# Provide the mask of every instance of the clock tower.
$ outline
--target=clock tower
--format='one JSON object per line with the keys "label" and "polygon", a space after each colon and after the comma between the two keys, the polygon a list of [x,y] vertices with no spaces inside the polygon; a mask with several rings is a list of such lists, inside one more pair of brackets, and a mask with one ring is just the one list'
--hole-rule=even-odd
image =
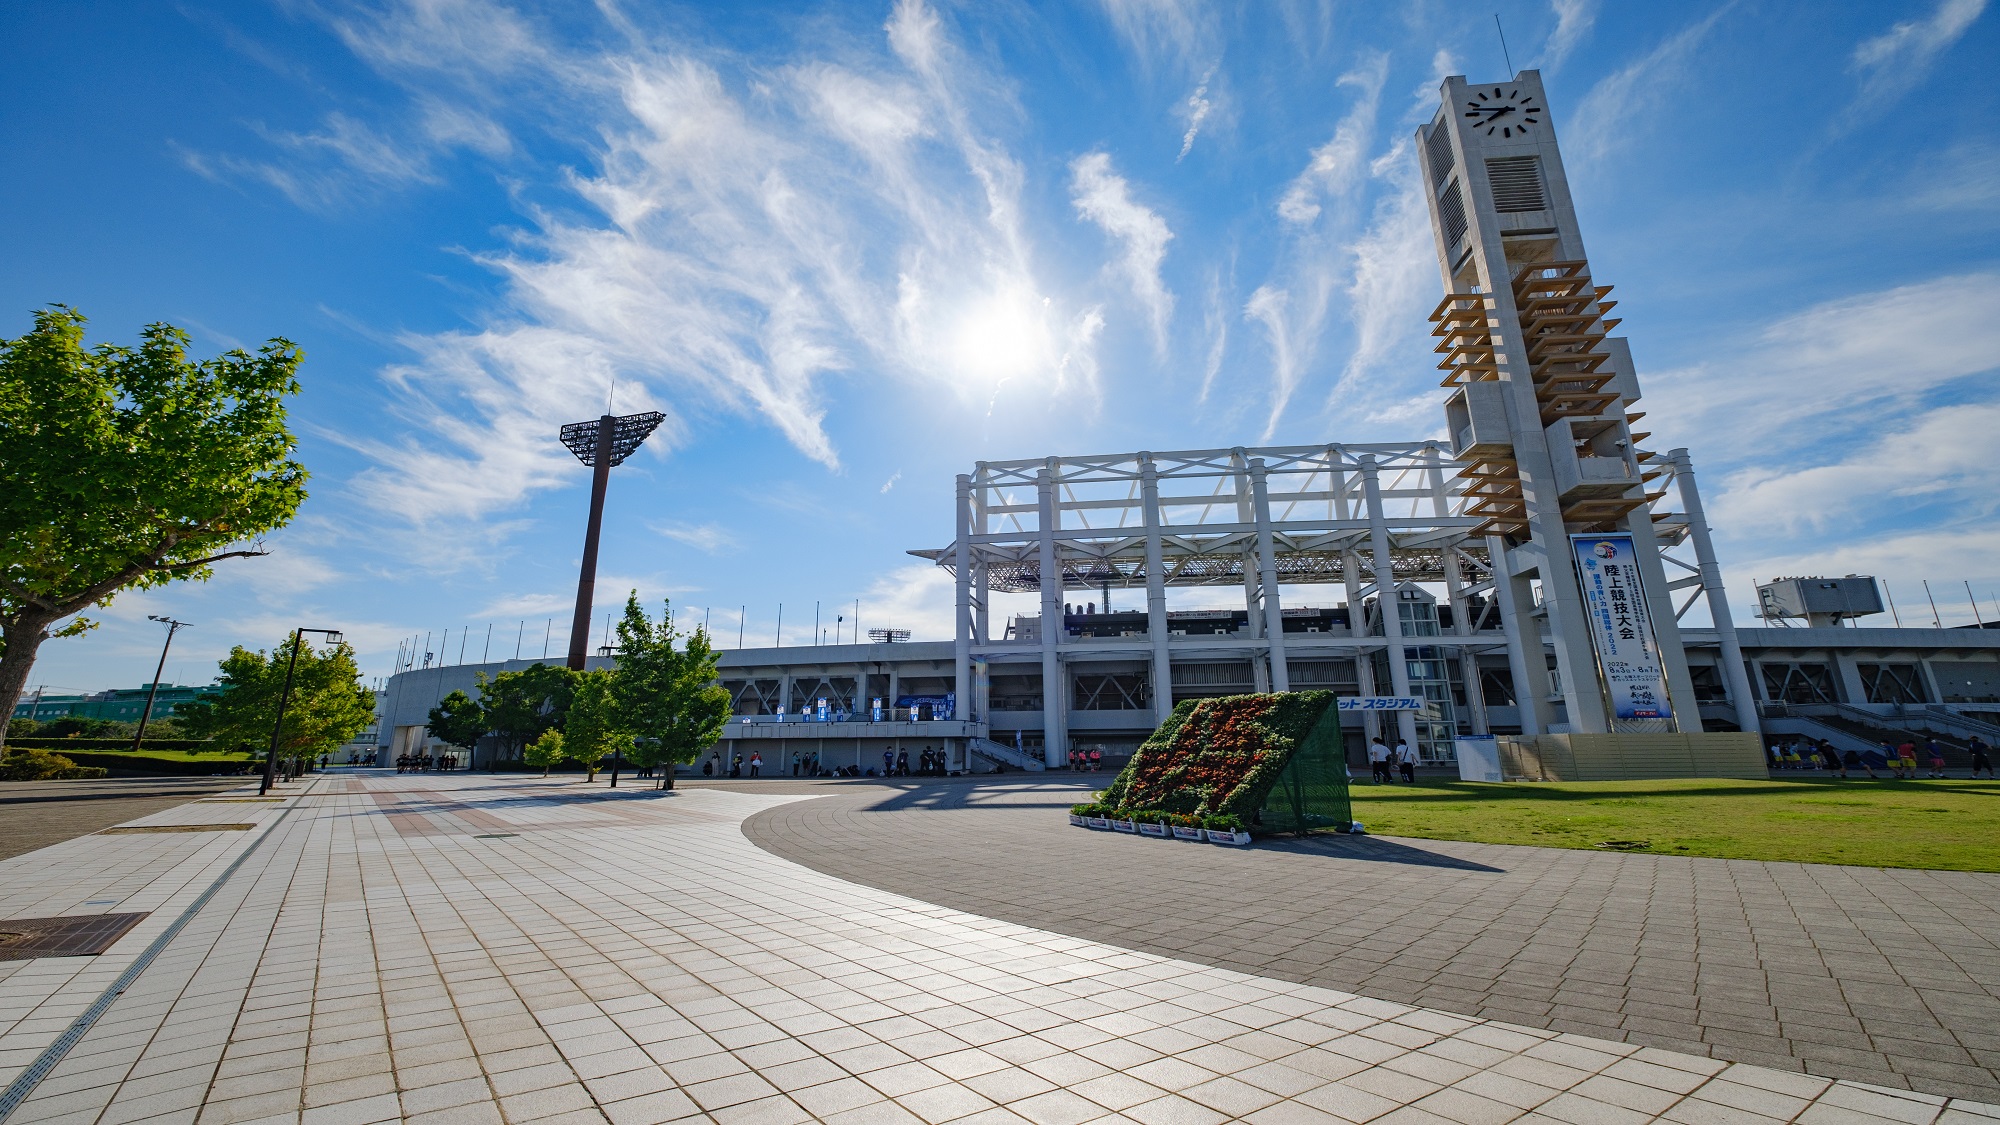
{"label": "clock tower", "polygon": [[[1466,514],[1481,517],[1500,603],[1513,635],[1524,640],[1511,655],[1523,733],[1696,732],[1702,730],[1655,529],[1649,483],[1661,475],[1661,461],[1641,447],[1639,387],[1625,339],[1616,336],[1610,290],[1590,269],[1539,72],[1527,69],[1506,82],[1473,84],[1456,75],[1442,83],[1440,112],[1416,133],[1445,297],[1432,315],[1452,445],[1468,481]],[[1553,670],[1535,640],[1545,631],[1554,648]],[[1637,650],[1620,650],[1620,631],[1639,638]],[[1604,577],[1612,569],[1621,574],[1607,594]]]}

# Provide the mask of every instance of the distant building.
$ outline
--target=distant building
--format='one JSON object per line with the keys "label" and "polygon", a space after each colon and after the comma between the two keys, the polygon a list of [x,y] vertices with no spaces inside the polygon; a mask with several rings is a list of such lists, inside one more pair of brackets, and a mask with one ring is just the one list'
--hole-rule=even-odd
{"label": "distant building", "polygon": [[[145,707],[150,684],[134,688],[113,689],[87,694],[45,694],[39,692],[24,696],[13,709],[12,718],[45,722],[67,717],[91,718],[136,723]],[[149,721],[170,717],[180,705],[208,696],[219,695],[224,689],[217,685],[181,686],[162,683],[158,687],[149,716]]]}

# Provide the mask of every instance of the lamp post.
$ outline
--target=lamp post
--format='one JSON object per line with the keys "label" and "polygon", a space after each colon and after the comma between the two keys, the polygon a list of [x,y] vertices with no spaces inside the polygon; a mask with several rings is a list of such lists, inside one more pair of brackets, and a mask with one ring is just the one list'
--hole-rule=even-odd
{"label": "lamp post", "polygon": [[659,411],[620,417],[608,413],[595,420],[564,425],[560,431],[560,440],[582,463],[593,468],[592,492],[567,662],[569,668],[580,672],[585,668],[602,515],[610,469],[624,462],[665,419]]}
{"label": "lamp post", "polygon": [[168,653],[175,633],[180,627],[187,627],[189,623],[179,621],[167,616],[148,615],[149,619],[167,625],[169,629],[153,682],[149,685],[149,689],[145,705],[139,718],[133,745],[133,752],[139,751]]}
{"label": "lamp post", "polygon": [[309,632],[325,635],[328,644],[337,645],[344,639],[341,631],[300,627],[295,629],[292,636],[291,652],[278,706],[276,719],[259,794],[267,794],[274,783],[275,777],[275,767],[282,729],[282,724],[295,669],[297,656],[302,645],[302,633]]}

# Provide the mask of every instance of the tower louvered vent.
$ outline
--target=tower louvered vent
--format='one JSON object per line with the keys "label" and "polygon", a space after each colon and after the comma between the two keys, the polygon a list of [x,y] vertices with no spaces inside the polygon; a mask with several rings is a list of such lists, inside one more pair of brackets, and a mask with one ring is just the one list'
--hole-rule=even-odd
{"label": "tower louvered vent", "polygon": [[1439,214],[1444,227],[1445,241],[1448,250],[1456,247],[1467,231],[1467,222],[1459,182],[1454,180],[1439,201]]}
{"label": "tower louvered vent", "polygon": [[1546,209],[1547,201],[1538,156],[1487,159],[1486,166],[1496,209],[1500,213],[1534,212]]}
{"label": "tower louvered vent", "polygon": [[1434,191],[1442,189],[1454,166],[1454,157],[1448,130],[1441,119],[1432,128],[1426,143],[1426,150]]}

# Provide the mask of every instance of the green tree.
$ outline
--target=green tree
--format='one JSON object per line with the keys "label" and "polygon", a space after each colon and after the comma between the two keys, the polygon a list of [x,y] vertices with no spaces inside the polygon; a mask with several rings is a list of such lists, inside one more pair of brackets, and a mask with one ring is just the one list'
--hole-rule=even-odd
{"label": "green tree", "polygon": [[524,755],[527,764],[542,769],[542,776],[546,778],[551,767],[561,762],[567,756],[563,733],[558,730],[547,730],[525,748]]}
{"label": "green tree", "polygon": [[693,763],[721,737],[731,710],[730,694],[717,683],[718,658],[704,629],[697,627],[678,649],[674,643],[684,637],[675,628],[670,602],[663,602],[662,616],[657,624],[649,620],[632,591],[618,627],[618,663],[612,682],[622,721],[638,740],[631,751],[635,764],[647,768],[662,768],[661,787],[672,788],[674,765]]}
{"label": "green tree", "polygon": [[612,673],[599,669],[578,675],[573,698],[563,724],[564,742],[567,756],[585,766],[592,782],[602,761],[616,749],[630,751],[632,734],[623,724],[619,706],[612,689]]}
{"label": "green tree", "polygon": [[301,351],[290,340],[272,339],[254,355],[234,349],[206,362],[188,358],[186,333],[163,323],[144,328],[138,348],[84,345],[85,317],[59,304],[36,313],[33,330],[18,339],[0,338],[0,741],[43,641],[85,632],[94,623],[74,615],[127,589],[153,588],[178,579],[206,579],[217,560],[264,554],[259,537],[290,522],[305,498],[306,469],[292,458],[296,442],[286,425],[285,397],[297,392]]}
{"label": "green tree", "polygon": [[478,676],[480,703],[488,730],[497,737],[508,757],[519,757],[526,746],[544,732],[561,726],[575,689],[576,673],[565,667],[538,663],[526,669],[499,673],[489,679],[482,673]]}
{"label": "green tree", "polygon": [[[448,694],[428,714],[427,731],[447,744],[466,750],[470,757],[474,754],[477,742],[489,730],[485,709],[463,691],[455,690]],[[468,767],[477,765],[469,760]]]}
{"label": "green tree", "polygon": [[[351,647],[344,643],[319,649],[301,639],[277,747],[281,758],[310,758],[333,751],[366,728],[373,719],[375,694],[362,686]],[[268,751],[295,637],[287,637],[283,644],[269,653],[236,647],[219,664],[227,691],[177,707],[177,716],[195,736],[215,739],[222,748],[246,747],[261,754]]]}

